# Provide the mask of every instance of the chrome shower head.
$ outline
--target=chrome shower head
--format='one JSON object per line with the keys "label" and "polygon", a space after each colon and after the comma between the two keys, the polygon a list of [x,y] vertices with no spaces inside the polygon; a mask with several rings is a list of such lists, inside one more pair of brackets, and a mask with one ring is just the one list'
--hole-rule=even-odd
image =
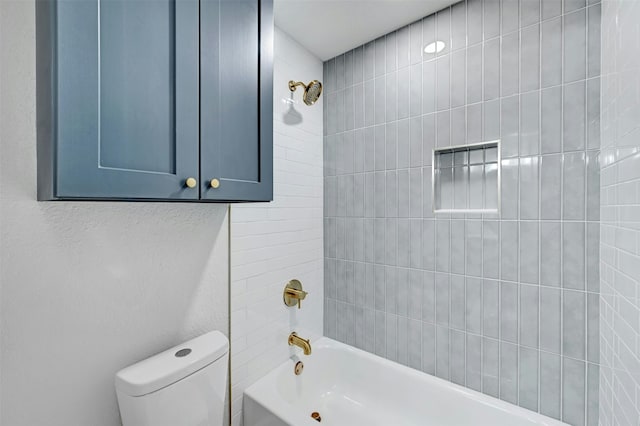
{"label": "chrome shower head", "polygon": [[322,91],[322,84],[320,81],[316,80],[311,81],[307,86],[302,82],[294,82],[292,79],[289,83],[289,87],[290,91],[294,92],[298,86],[304,86],[303,100],[306,105],[312,105],[318,100],[321,95]]}

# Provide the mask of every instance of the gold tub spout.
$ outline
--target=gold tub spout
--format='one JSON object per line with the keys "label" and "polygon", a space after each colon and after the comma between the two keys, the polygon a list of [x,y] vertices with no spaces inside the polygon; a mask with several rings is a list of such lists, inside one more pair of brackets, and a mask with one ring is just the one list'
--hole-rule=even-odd
{"label": "gold tub spout", "polygon": [[299,347],[303,349],[304,356],[305,355],[310,355],[312,352],[311,346],[309,340],[299,337],[296,332],[292,332],[289,336],[288,341],[288,343],[290,346],[294,345]]}

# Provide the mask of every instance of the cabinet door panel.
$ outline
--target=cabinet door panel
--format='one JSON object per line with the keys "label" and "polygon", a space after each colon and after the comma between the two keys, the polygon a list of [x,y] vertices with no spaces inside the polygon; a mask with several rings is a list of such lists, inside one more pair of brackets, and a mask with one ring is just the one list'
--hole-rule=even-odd
{"label": "cabinet door panel", "polygon": [[198,158],[198,0],[60,0],[57,4],[57,177],[55,196],[64,198],[198,199],[198,190],[185,188],[184,181],[188,176],[198,178],[199,169]]}
{"label": "cabinet door panel", "polygon": [[[203,199],[237,201],[267,201],[272,199],[272,57],[273,53],[272,0],[202,0],[201,5],[201,71],[202,75],[201,100],[201,175],[203,180],[201,190]],[[208,183],[214,178],[219,180],[220,186],[213,189]]]}

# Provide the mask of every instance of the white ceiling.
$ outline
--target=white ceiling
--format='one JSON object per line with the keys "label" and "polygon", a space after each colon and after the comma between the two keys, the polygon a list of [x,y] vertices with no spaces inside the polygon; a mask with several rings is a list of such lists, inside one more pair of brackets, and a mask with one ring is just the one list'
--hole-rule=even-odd
{"label": "white ceiling", "polygon": [[315,55],[324,61],[383,35],[457,2],[457,0],[275,0],[274,11],[276,25],[291,36]]}

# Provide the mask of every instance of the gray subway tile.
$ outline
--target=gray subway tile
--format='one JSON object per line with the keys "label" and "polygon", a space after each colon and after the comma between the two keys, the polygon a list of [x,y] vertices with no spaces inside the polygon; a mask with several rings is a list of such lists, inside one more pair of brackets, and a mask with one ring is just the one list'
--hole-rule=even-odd
{"label": "gray subway tile", "polygon": [[375,107],[374,116],[375,124],[384,124],[386,120],[385,114],[387,106],[386,97],[386,83],[385,76],[380,76],[375,79]]}
{"label": "gray subway tile", "polygon": [[540,287],[540,349],[554,353],[560,354],[561,348],[561,290],[547,287]]}
{"label": "gray subway tile", "polygon": [[436,370],[436,334],[435,325],[433,324],[424,323],[422,327],[422,345],[423,349],[422,356],[422,367],[423,371],[429,374],[435,374]]}
{"label": "gray subway tile", "polygon": [[435,251],[436,261],[436,271],[447,272],[450,270],[450,247],[451,241],[450,220],[436,220],[436,247]]}
{"label": "gray subway tile", "polygon": [[[540,25],[533,25],[521,30],[520,72],[520,92],[526,92],[539,89],[540,77]],[[522,4],[532,5],[533,4],[539,4],[539,0],[522,0]]]}
{"label": "gray subway tile", "polygon": [[541,188],[540,196],[541,210],[541,219],[561,219],[562,195],[560,184],[562,175],[562,155],[542,156],[541,163],[541,178],[540,182]]}
{"label": "gray subway tile", "polygon": [[375,75],[375,43],[372,41],[364,45],[363,62],[364,81],[372,79]]}
{"label": "gray subway tile", "polygon": [[518,222],[512,221],[503,221],[501,224],[501,278],[504,280],[517,281],[518,277],[518,246],[519,242],[518,229]]}
{"label": "gray subway tile", "polygon": [[397,166],[399,169],[408,168],[410,164],[410,144],[411,140],[410,127],[410,120],[405,119],[397,122]]}
{"label": "gray subway tile", "polygon": [[404,68],[400,68],[397,73],[397,119],[403,119],[409,117],[410,113],[411,88],[410,71],[409,66]]}
{"label": "gray subway tile", "polygon": [[601,2],[587,8],[587,25],[588,29],[587,42],[587,77],[591,78],[599,76],[601,71],[601,62],[602,58],[601,51]]}
{"label": "gray subway tile", "polygon": [[467,39],[467,23],[466,6],[465,2],[460,2],[451,6],[451,48],[453,51],[466,47]]}
{"label": "gray subway tile", "polygon": [[520,108],[520,99],[517,95],[502,99],[501,112],[502,131],[501,136],[501,149],[503,158],[517,157],[519,152],[519,145],[520,129],[519,124],[520,116],[519,112]]}
{"label": "gray subway tile", "polygon": [[562,421],[571,424],[584,424],[585,418],[585,409],[584,392],[586,384],[585,375],[585,362],[564,357],[563,360],[562,383],[563,381],[562,400]]}
{"label": "gray subway tile", "polygon": [[519,242],[520,248],[520,281],[524,283],[538,284],[539,280],[539,226],[538,222],[521,221],[520,224],[520,238]]}
{"label": "gray subway tile", "polygon": [[520,189],[519,193],[520,197],[520,219],[524,220],[535,219],[539,217],[538,211],[539,207],[538,203],[539,167],[539,157],[526,157],[520,159]]}
{"label": "gray subway tile", "polygon": [[538,378],[539,352],[534,349],[523,347],[519,347],[519,374],[518,381],[519,389],[518,402],[520,406],[533,411],[538,411]]}
{"label": "gray subway tile", "polygon": [[452,57],[449,55],[439,57],[436,61],[436,74],[437,78],[436,93],[436,107],[438,111],[449,109],[451,105],[450,98],[450,80],[451,58]]}
{"label": "gray subway tile", "polygon": [[449,328],[441,326],[436,326],[436,376],[446,380],[450,380],[450,360],[449,355],[450,339],[449,341],[450,333]]}
{"label": "gray subway tile", "polygon": [[434,324],[435,322],[435,305],[436,301],[435,290],[435,273],[426,271],[423,275],[423,289],[422,312],[423,322]]}
{"label": "gray subway tile", "polygon": [[540,245],[545,248],[540,251],[540,265],[542,265],[540,272],[540,284],[548,286],[560,287],[562,270],[561,266],[562,240],[561,224],[557,222],[544,221],[540,223]]}
{"label": "gray subway tile", "polygon": [[563,287],[574,289],[585,289],[585,224],[582,222],[564,222],[563,225]]}
{"label": "gray subway tile", "polygon": [[389,265],[396,265],[398,261],[397,257],[399,252],[401,242],[400,237],[400,220],[393,218],[387,218],[385,221],[385,244],[384,259],[383,263]]}
{"label": "gray subway tile", "polygon": [[465,374],[466,370],[465,363],[465,333],[457,330],[450,330],[450,350],[448,356],[450,360],[450,380],[454,383],[464,386],[465,384]]}
{"label": "gray subway tile", "polygon": [[500,286],[500,332],[501,340],[517,343],[518,341],[518,285],[513,283],[502,282]]}
{"label": "gray subway tile", "polygon": [[375,40],[375,56],[374,63],[375,75],[376,77],[386,74],[386,38],[383,36]]}
{"label": "gray subway tile", "polygon": [[405,267],[409,267],[410,261],[410,224],[409,219],[398,219],[398,239],[397,262],[398,266]]}
{"label": "gray subway tile", "polygon": [[482,3],[484,3],[483,19],[484,25],[484,41],[491,39],[500,35],[501,29],[500,20],[501,0],[486,0]]}
{"label": "gray subway tile", "polygon": [[411,65],[410,70],[410,116],[414,117],[419,116],[422,112],[422,63]]}
{"label": "gray subway tile", "polygon": [[465,295],[465,306],[466,330],[471,333],[480,334],[482,333],[482,280],[475,278],[466,278]]}
{"label": "gray subway tile", "polygon": [[482,347],[482,338],[479,336],[470,334],[466,334],[466,386],[477,391],[482,391],[482,365],[481,361]]}
{"label": "gray subway tile", "polygon": [[444,48],[441,52],[437,53],[440,57],[449,53],[450,53],[451,39],[451,9],[452,8],[448,7],[436,13],[436,31],[437,39],[445,42]]}
{"label": "gray subway tile", "polygon": [[504,34],[508,34],[519,29],[519,1],[507,0],[502,0],[502,11],[501,15],[502,19],[502,30]]}
{"label": "gray subway tile", "polygon": [[599,266],[600,254],[600,222],[589,222],[585,225],[587,226],[586,241],[587,246],[586,259],[586,289],[591,292],[600,293],[600,270]]}
{"label": "gray subway tile", "polygon": [[426,166],[431,165],[432,162],[433,150],[436,144],[436,114],[427,114],[422,116],[422,141],[423,163]]}
{"label": "gray subway tile", "polygon": [[582,150],[586,147],[586,89],[584,81],[580,81],[564,86],[563,101],[563,152]]}
{"label": "gray subway tile", "polygon": [[541,16],[543,20],[555,17],[561,15],[562,11],[562,0],[542,0],[541,9]]}
{"label": "gray subway tile", "polygon": [[[478,44],[467,49],[466,70],[466,80],[467,102],[470,104],[482,101],[482,45]],[[481,3],[479,2],[470,2],[467,4],[476,3]]]}
{"label": "gray subway tile", "polygon": [[410,64],[415,64],[422,61],[422,51],[423,47],[422,40],[422,23],[420,21],[412,23],[409,27],[410,37],[409,53],[410,59]]}
{"label": "gray subway tile", "polygon": [[422,221],[419,219],[410,219],[410,256],[409,267],[414,268],[418,268],[422,266],[422,246],[421,242],[422,236],[422,227],[421,229]]}
{"label": "gray subway tile", "polygon": [[[450,84],[451,98],[451,107],[453,108],[465,105],[466,101],[466,49],[462,49],[451,53],[451,80]],[[458,3],[460,4],[464,6],[464,3]]]}
{"label": "gray subway tile", "polygon": [[517,404],[518,394],[518,349],[517,345],[501,342],[500,347],[500,399],[513,404]]}
{"label": "gray subway tile", "polygon": [[436,61],[432,60],[433,61],[424,62],[422,66],[422,74],[423,72],[422,81],[422,113],[425,114],[435,112],[436,108]]}
{"label": "gray subway tile", "polygon": [[396,41],[397,45],[397,62],[398,70],[408,66],[410,63],[409,45],[410,45],[410,26],[406,26],[401,28],[397,32],[397,37]]}
{"label": "gray subway tile", "polygon": [[499,297],[500,289],[498,281],[490,280],[484,280],[482,286],[483,319],[482,324],[482,334],[486,337],[499,338],[499,308],[500,304]]}
{"label": "gray subway tile", "polygon": [[[423,46],[425,46],[436,42],[436,14],[432,14],[422,19],[422,34]],[[422,54],[423,61],[428,61],[436,57],[436,53],[427,53],[423,51]]]}
{"label": "gray subway tile", "polygon": [[481,42],[483,38],[483,2],[478,0],[473,0],[466,2],[466,13],[467,17],[466,26],[466,36],[468,45],[474,45]]}
{"label": "gray subway tile", "polygon": [[541,79],[542,87],[546,87],[555,86],[562,83],[562,34],[562,18],[560,17],[543,22],[541,28],[542,35],[541,52]]}
{"label": "gray subway tile", "polygon": [[477,220],[466,221],[466,235],[465,239],[466,249],[466,266],[465,271],[468,276],[474,276],[478,277],[482,275],[482,247],[483,243],[482,234],[482,222]]}
{"label": "gray subway tile", "polygon": [[564,155],[563,162],[563,218],[566,220],[585,220],[585,194],[586,184],[585,180],[586,164],[585,152],[579,152]]}
{"label": "gray subway tile", "polygon": [[561,371],[561,356],[545,352],[540,352],[540,400],[539,409],[542,414],[559,420],[561,413],[561,382],[562,378]]}
{"label": "gray subway tile", "polygon": [[500,371],[499,367],[500,363],[500,351],[499,342],[493,339],[483,338],[482,349],[483,356],[482,365],[483,363],[482,380],[482,392],[493,397],[499,397],[499,393],[500,381],[499,383]]}
{"label": "gray subway tile", "polygon": [[500,239],[500,222],[496,221],[483,221],[483,276],[486,278],[499,278],[500,256],[499,257]]}
{"label": "gray subway tile", "polygon": [[435,278],[435,293],[436,323],[439,325],[448,326],[449,324],[450,307],[451,303],[450,298],[450,274],[436,273]]}
{"label": "gray subway tile", "polygon": [[586,9],[582,9],[563,16],[563,31],[564,55],[563,59],[564,75],[564,83],[580,80],[586,78]]}
{"label": "gray subway tile", "polygon": [[364,82],[364,120],[365,126],[371,126],[375,124],[375,80],[369,80]]}
{"label": "gray subway tile", "polygon": [[[519,32],[513,32],[513,33],[503,36],[502,41],[501,60],[502,58],[501,75],[502,80],[501,85],[501,94],[503,97],[513,95],[519,93],[519,49],[520,47]],[[505,7],[505,2],[512,4],[516,4],[517,8],[517,2],[509,1],[504,0],[503,3],[503,12]],[[504,19],[503,21],[503,30],[504,28]]]}
{"label": "gray subway tile", "polygon": [[586,314],[586,298],[585,293],[577,291],[567,290],[563,290],[563,316],[562,320],[563,332],[563,355],[573,358],[584,360],[585,356],[586,338],[585,334]]}
{"label": "gray subway tile", "polygon": [[483,67],[484,83],[484,101],[500,98],[500,76],[501,72],[500,67],[500,39],[496,38],[485,43],[484,48],[484,63]]}
{"label": "gray subway tile", "polygon": [[539,99],[540,95],[538,91],[534,91],[521,95],[520,104],[520,148],[519,152],[521,156],[529,156],[539,154],[539,150],[540,140],[539,136],[540,120],[540,108]]}
{"label": "gray subway tile", "polygon": [[340,55],[335,58],[335,63],[336,85],[336,90],[339,91],[345,88],[345,66],[344,55]]}
{"label": "gray subway tile", "polygon": [[461,275],[451,275],[450,284],[451,302],[450,323],[451,327],[464,331],[466,328],[466,317],[465,294],[465,278]]}
{"label": "gray subway tile", "polygon": [[426,270],[432,271],[435,270],[435,221],[430,219],[424,219],[422,226],[422,267]]}
{"label": "gray subway tile", "polygon": [[541,151],[543,154],[552,153],[557,153],[562,152],[562,142],[563,128],[562,113],[563,103],[562,99],[563,93],[561,85],[543,90],[541,96]]}
{"label": "gray subway tile", "polygon": [[461,274],[465,274],[465,221],[461,220],[452,220],[451,231],[451,240],[450,244],[451,256],[451,273]]}
{"label": "gray subway tile", "polygon": [[587,139],[587,149],[599,149],[601,144],[600,137],[601,126],[600,113],[600,86],[601,82],[600,78],[595,78],[587,81],[587,111],[586,115],[587,125],[586,135]]}

